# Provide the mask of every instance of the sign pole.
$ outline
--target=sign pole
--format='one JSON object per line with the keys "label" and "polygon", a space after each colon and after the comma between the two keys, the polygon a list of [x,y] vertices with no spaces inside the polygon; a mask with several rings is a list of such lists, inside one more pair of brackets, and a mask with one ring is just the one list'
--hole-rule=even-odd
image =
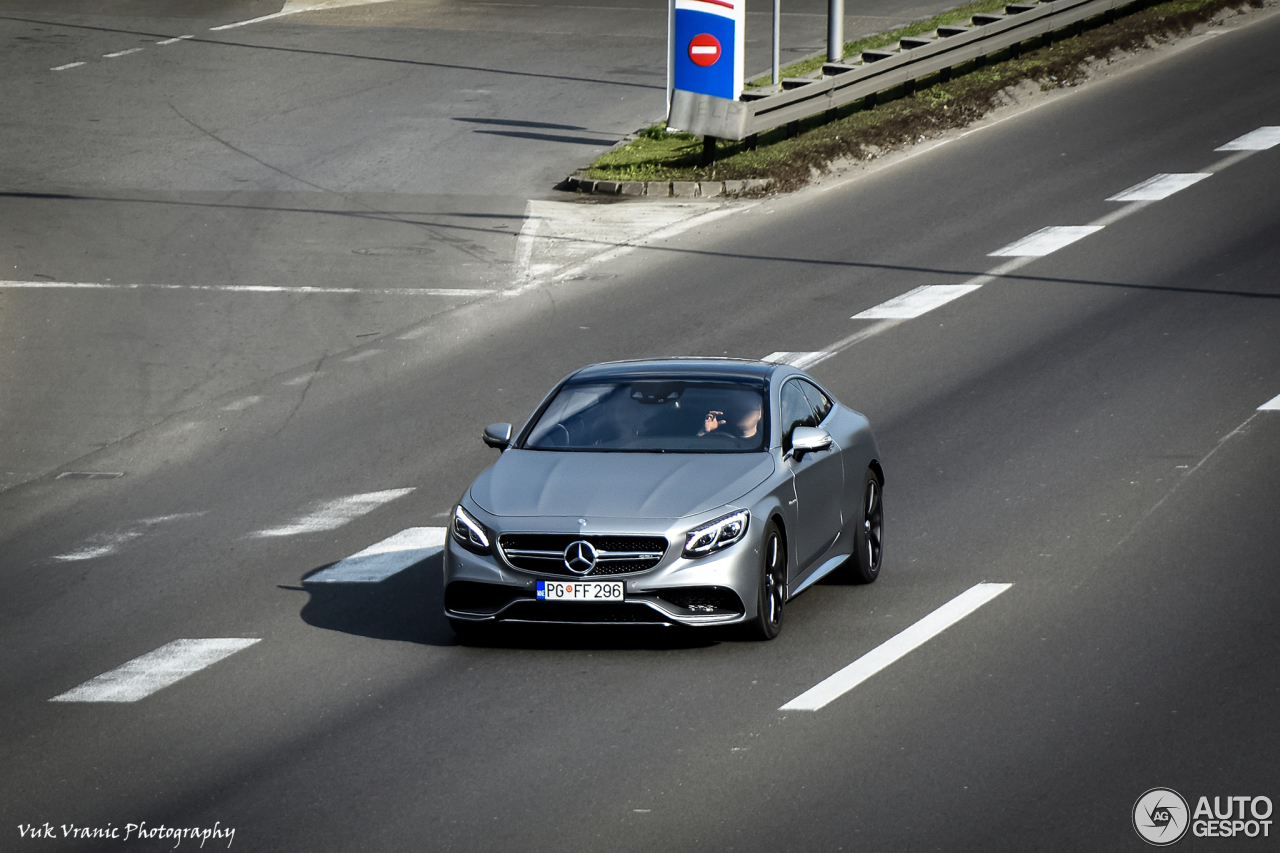
{"label": "sign pole", "polygon": [[674,84],[675,48],[675,0],[669,0],[668,7],[668,26],[666,104],[666,115],[670,115]]}
{"label": "sign pole", "polygon": [[843,58],[843,48],[844,44],[843,33],[844,0],[829,0],[828,31],[828,41],[827,58],[828,62],[840,62]]}
{"label": "sign pole", "polygon": [[772,84],[776,86],[780,84],[780,12],[781,0],[774,0],[773,5],[772,30]]}

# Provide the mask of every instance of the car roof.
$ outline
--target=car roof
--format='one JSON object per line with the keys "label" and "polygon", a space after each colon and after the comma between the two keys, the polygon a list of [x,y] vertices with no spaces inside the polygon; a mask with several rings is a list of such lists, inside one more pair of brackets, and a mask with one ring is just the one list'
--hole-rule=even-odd
{"label": "car roof", "polygon": [[765,383],[780,365],[766,362],[739,359],[704,357],[679,357],[598,363],[583,368],[571,375],[567,381],[573,382],[655,377],[741,380],[753,380]]}

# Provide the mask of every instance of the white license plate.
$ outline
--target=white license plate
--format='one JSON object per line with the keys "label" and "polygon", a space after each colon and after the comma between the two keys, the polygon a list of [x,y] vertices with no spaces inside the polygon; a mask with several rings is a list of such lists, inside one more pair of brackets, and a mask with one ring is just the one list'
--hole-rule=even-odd
{"label": "white license plate", "polygon": [[538,580],[537,585],[537,596],[538,600],[588,602],[616,602],[624,599],[624,582],[620,581],[605,582],[587,581],[550,581]]}

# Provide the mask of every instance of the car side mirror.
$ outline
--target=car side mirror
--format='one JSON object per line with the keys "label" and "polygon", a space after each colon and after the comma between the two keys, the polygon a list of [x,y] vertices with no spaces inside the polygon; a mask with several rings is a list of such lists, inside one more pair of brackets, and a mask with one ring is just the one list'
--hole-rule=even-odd
{"label": "car side mirror", "polygon": [[830,434],[824,430],[815,427],[799,426],[793,430],[791,437],[792,454],[797,457],[809,452],[825,450],[831,447],[833,440]]}
{"label": "car side mirror", "polygon": [[512,425],[508,423],[495,423],[486,427],[482,435],[482,439],[487,446],[501,450],[505,450],[510,444],[512,436]]}

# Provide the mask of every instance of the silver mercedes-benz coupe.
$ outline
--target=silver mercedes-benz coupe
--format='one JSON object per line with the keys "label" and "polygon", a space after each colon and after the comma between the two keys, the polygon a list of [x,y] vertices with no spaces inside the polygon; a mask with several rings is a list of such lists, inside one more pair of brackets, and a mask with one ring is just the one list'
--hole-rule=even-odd
{"label": "silver mercedes-benz coupe", "polygon": [[485,443],[502,451],[498,461],[475,480],[454,509],[444,559],[444,610],[456,632],[465,638],[496,622],[585,623],[648,623],[691,626],[742,624],[756,637],[772,640],[781,630],[785,602],[835,570],[853,582],[872,583],[882,562],[884,473],[875,439],[865,416],[843,406],[812,377],[789,365],[728,359],[682,358],[596,364],[576,371],[555,386],[520,430],[497,423],[484,430]]}

